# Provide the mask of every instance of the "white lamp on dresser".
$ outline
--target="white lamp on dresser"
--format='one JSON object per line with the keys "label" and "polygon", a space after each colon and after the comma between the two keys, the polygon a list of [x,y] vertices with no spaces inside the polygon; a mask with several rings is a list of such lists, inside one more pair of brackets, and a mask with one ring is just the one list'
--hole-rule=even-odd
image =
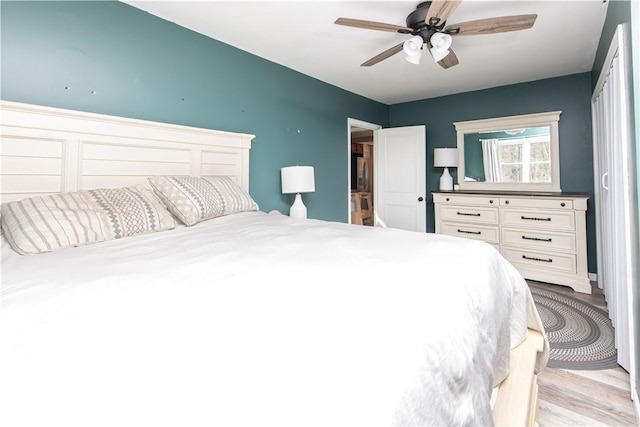
{"label": "white lamp on dresser", "polygon": [[315,192],[314,168],[310,166],[291,166],[281,168],[282,194],[296,194],[294,203],[290,208],[289,216],[293,218],[298,218],[307,219],[307,210],[302,201],[301,193]]}
{"label": "white lamp on dresser", "polygon": [[449,172],[448,167],[458,167],[458,152],[457,148],[436,148],[434,151],[434,167],[444,167],[443,173],[440,179],[440,185],[439,190],[444,191],[453,190],[453,179]]}

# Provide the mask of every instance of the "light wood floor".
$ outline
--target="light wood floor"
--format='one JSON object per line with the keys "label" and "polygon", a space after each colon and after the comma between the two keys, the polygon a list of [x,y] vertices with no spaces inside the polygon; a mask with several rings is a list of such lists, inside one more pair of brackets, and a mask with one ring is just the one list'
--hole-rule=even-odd
{"label": "light wood floor", "polygon": [[[634,409],[629,390],[629,375],[623,368],[594,371],[574,370],[547,368],[538,376],[539,390],[539,422],[541,427],[562,426],[638,426]],[[606,303],[600,290],[594,286],[592,295],[576,293],[570,288],[534,282],[538,285],[547,287],[553,291],[566,294],[606,310]]]}

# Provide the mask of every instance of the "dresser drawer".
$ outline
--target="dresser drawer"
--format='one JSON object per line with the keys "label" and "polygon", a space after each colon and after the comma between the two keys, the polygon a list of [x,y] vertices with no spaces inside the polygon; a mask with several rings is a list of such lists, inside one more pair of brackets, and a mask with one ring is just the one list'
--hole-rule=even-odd
{"label": "dresser drawer", "polygon": [[440,203],[444,205],[448,204],[455,205],[461,205],[488,206],[499,206],[500,202],[499,197],[475,196],[469,195],[447,194],[434,194],[434,203]]}
{"label": "dresser drawer", "polygon": [[516,248],[502,246],[502,253],[505,258],[514,264],[525,265],[528,267],[549,271],[553,271],[576,274],[576,256],[573,254],[559,254],[540,251],[521,250]]}
{"label": "dresser drawer", "polygon": [[490,226],[471,224],[458,224],[447,222],[442,222],[440,233],[452,236],[481,240],[490,243],[499,244],[499,226]]}
{"label": "dresser drawer", "polygon": [[524,249],[545,250],[564,252],[575,253],[576,247],[575,234],[552,232],[544,230],[530,229],[526,229],[502,228],[501,233],[501,244],[507,246],[516,246]]}
{"label": "dresser drawer", "polygon": [[569,193],[541,194],[518,192],[495,193],[476,191],[454,191],[450,192],[433,192],[433,199],[435,206],[435,228],[438,233],[484,241],[493,246],[520,271],[524,278],[569,286],[578,292],[591,293],[591,285],[588,274],[586,227],[587,196]]}
{"label": "dresser drawer", "polygon": [[510,207],[517,207],[540,209],[558,209],[573,210],[574,206],[573,200],[560,198],[550,198],[546,199],[532,198],[518,198],[504,197],[499,198],[501,206]]}
{"label": "dresser drawer", "polygon": [[442,221],[455,221],[469,223],[498,224],[499,220],[499,212],[498,208],[487,208],[475,206],[443,205],[441,207]]}
{"label": "dresser drawer", "polygon": [[575,231],[575,218],[574,211],[561,211],[549,210],[548,211],[519,209],[501,208],[501,226],[516,227],[524,229],[536,228],[540,228],[563,231]]}

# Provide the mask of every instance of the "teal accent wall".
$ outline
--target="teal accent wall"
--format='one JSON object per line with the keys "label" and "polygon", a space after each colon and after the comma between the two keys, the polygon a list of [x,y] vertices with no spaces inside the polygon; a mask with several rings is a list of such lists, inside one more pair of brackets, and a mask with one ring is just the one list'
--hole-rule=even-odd
{"label": "teal accent wall", "polygon": [[[486,179],[484,171],[484,156],[480,139],[477,134],[466,134],[464,138],[464,154],[465,176],[480,182],[484,182]],[[454,182],[457,182],[457,171],[454,169],[452,176],[454,176]]]}
{"label": "teal accent wall", "polygon": [[388,121],[388,106],[354,94],[199,34],[120,2],[112,1],[74,1],[12,2],[2,1],[0,5],[1,19],[1,98],[5,100],[192,126],[253,134],[257,135],[251,148],[250,192],[263,210],[278,209],[286,213],[293,200],[292,196],[280,194],[280,167],[291,165],[310,165],[315,167],[316,192],[303,196],[310,217],[347,222],[347,192],[347,121],[349,117],[386,126]]}
{"label": "teal accent wall", "polygon": [[[426,125],[427,133],[427,205],[427,231],[434,231],[434,216],[431,191],[437,190],[442,169],[433,167],[433,149],[443,147],[456,147],[456,134],[453,122],[562,110],[559,125],[561,189],[566,192],[576,192],[587,193],[593,197],[593,162],[591,126],[591,74],[588,72],[566,76],[476,91],[405,103],[390,106],[389,126]],[[596,272],[595,219],[593,200],[588,201],[587,222],[589,272]],[[457,169],[451,172],[457,182]]]}

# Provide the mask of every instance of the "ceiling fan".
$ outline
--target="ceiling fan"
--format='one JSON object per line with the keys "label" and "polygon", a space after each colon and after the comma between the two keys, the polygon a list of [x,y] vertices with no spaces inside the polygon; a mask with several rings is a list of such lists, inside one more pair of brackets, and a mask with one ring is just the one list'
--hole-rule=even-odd
{"label": "ceiling fan", "polygon": [[362,20],[346,18],[337,18],[335,24],[353,27],[413,35],[409,39],[384,51],[365,62],[360,66],[370,66],[378,63],[404,50],[407,60],[415,64],[419,63],[424,44],[439,65],[446,69],[455,66],[460,62],[451,47],[453,36],[493,34],[527,29],[533,26],[537,18],[536,14],[517,15],[488,18],[446,25],[447,18],[457,9],[462,0],[434,0],[419,3],[414,11],[407,16],[405,26]]}

